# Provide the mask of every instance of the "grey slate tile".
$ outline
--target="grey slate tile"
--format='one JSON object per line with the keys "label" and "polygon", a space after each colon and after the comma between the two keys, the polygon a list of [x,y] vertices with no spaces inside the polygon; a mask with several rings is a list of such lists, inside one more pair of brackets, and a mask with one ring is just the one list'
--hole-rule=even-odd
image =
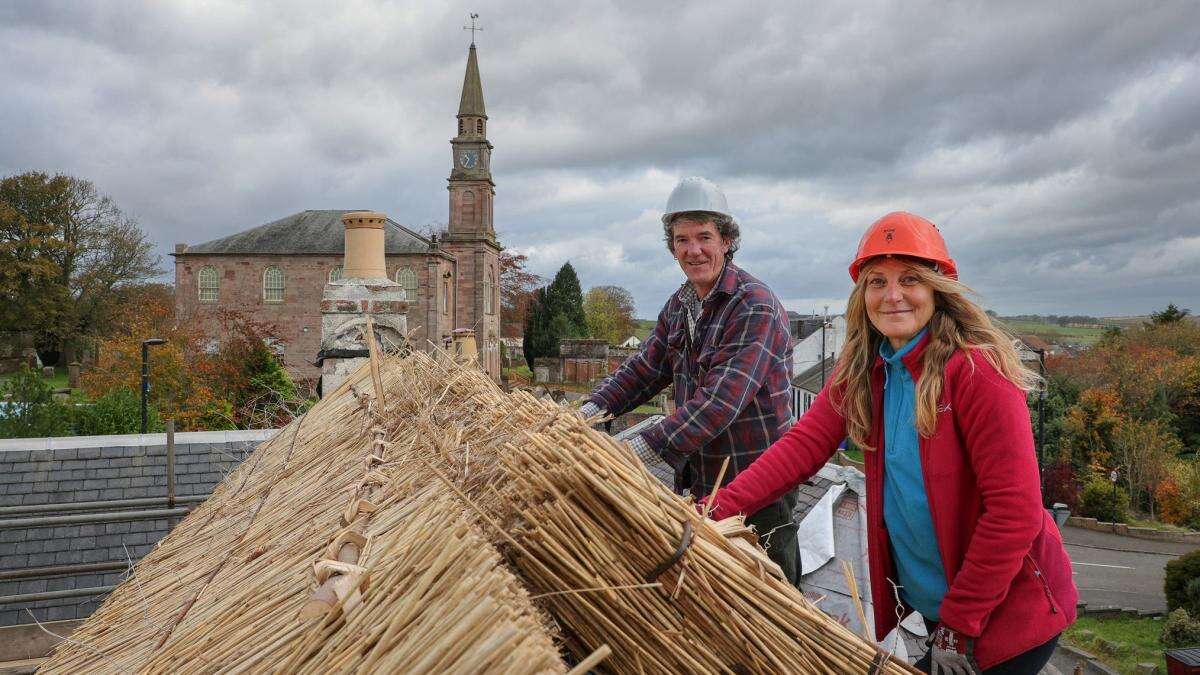
{"label": "grey slate tile", "polygon": [[55,554],[55,565],[74,564],[79,564],[84,562],[82,552],[78,550],[65,550]]}
{"label": "grey slate tile", "polygon": [[55,553],[36,553],[28,555],[27,565],[31,567],[42,566],[46,566],[54,564]]}

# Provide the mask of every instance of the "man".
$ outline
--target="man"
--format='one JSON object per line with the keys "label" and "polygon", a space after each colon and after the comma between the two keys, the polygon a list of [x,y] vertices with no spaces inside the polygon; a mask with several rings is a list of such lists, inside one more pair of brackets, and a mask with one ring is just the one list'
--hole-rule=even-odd
{"label": "man", "polygon": [[[606,411],[616,417],[641,405],[669,385],[674,383],[676,410],[657,426],[627,441],[641,457],[657,455],[674,469],[676,492],[688,489],[698,500],[714,490],[723,461],[729,458],[724,484],[744,470],[792,425],[790,386],[791,352],[787,318],[783,306],[767,286],[732,263],[741,235],[720,188],[702,177],[683,178],[671,194],[662,220],[667,246],[688,279],[668,300],[651,335],[635,354],[588,396],[580,412],[587,418]],[[795,526],[792,517],[795,499],[794,491],[746,520],[756,528],[771,559],[778,563],[791,583],[799,581]]]}

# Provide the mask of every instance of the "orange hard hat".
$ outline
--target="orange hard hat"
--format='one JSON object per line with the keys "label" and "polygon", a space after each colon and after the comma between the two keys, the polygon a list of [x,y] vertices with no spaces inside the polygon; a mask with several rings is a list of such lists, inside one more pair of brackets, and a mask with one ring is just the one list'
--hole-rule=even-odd
{"label": "orange hard hat", "polygon": [[936,270],[944,276],[957,280],[957,270],[955,262],[949,255],[944,239],[934,224],[919,216],[906,212],[892,212],[875,221],[861,238],[856,256],[849,268],[850,277],[856,282],[862,268],[867,261],[878,256],[901,256],[921,259],[934,263]]}

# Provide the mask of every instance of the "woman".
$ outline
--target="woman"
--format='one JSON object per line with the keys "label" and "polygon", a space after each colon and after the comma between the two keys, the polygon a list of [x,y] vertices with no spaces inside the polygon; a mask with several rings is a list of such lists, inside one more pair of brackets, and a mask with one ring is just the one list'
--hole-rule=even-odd
{"label": "woman", "polygon": [[1037,673],[1050,657],[1060,633],[1074,621],[1077,597],[1068,558],[1055,524],[1043,507],[1025,392],[1037,384],[1037,376],[1022,365],[1008,336],[994,326],[984,311],[968,299],[940,234],[932,223],[911,213],[888,213],[867,229],[849,273],[855,284],[846,307],[847,339],[831,380],[808,411],[777,443],[714,497],[713,518],[753,514],[817,472],[847,435],[865,451],[869,563],[877,640],[889,633],[904,610],[919,610],[931,631],[931,649],[917,666],[934,673]]}

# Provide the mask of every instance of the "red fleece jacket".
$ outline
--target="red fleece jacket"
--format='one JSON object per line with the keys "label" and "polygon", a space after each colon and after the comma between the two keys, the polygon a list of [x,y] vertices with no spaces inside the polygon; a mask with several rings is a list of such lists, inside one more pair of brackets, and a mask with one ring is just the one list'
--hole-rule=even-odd
{"label": "red fleece jacket", "polygon": [[[942,623],[975,639],[975,657],[984,670],[1050,640],[1075,620],[1077,597],[1069,560],[1056,525],[1043,507],[1029,414],[1024,395],[977,351],[959,352],[947,362],[935,434],[919,441],[926,491],[949,588],[940,609]],[[787,433],[715,497],[714,518],[754,513],[817,472],[824,465],[846,434],[844,420],[831,398],[840,395],[828,385],[805,414]],[[869,569],[877,640],[883,638],[896,624],[896,599],[890,581],[896,578],[883,511],[883,459],[880,451],[865,451]],[[874,425],[869,441],[872,447],[882,448],[883,363],[877,358],[872,378]],[[902,359],[918,381],[927,337]]]}

